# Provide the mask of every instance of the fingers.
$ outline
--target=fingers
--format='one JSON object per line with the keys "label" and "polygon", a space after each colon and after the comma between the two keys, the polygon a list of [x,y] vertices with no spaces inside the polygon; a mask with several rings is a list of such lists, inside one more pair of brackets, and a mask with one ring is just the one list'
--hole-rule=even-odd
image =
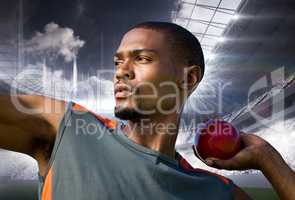
{"label": "fingers", "polygon": [[225,160],[220,160],[216,158],[210,157],[212,158],[207,158],[206,160],[202,159],[198,153],[193,144],[192,148],[195,155],[198,158],[207,165],[211,167],[213,167],[219,169],[226,169],[230,170],[235,169],[238,167],[238,163],[235,159]]}
{"label": "fingers", "polygon": [[225,160],[221,160],[213,158],[210,158],[206,159],[206,164],[211,167],[217,168],[218,169],[235,170],[239,170],[240,168],[239,164],[235,159]]}
{"label": "fingers", "polygon": [[214,163],[214,160],[218,160],[214,158],[208,158],[205,160],[205,164],[209,166],[213,167]]}

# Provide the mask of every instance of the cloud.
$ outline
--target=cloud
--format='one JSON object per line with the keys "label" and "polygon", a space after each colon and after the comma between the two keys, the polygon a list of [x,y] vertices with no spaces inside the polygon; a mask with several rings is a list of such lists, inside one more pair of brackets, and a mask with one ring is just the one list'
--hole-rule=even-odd
{"label": "cloud", "polygon": [[295,156],[294,152],[295,146],[294,140],[295,142],[295,117],[282,121],[279,121],[274,123],[269,127],[267,127],[256,132],[257,135],[264,138],[266,140],[272,145],[276,148],[276,150],[280,152],[283,157],[289,165],[291,167],[295,170]]}
{"label": "cloud", "polygon": [[[27,65],[22,72],[13,77],[8,77],[10,78],[2,81],[0,77],[0,92],[1,90],[9,92],[10,88],[9,86],[16,89],[17,93],[32,94],[36,94],[51,97],[57,99],[65,100],[69,101],[69,100],[77,102],[86,107],[98,113],[106,113],[110,114],[113,113],[114,106],[115,106],[113,90],[113,82],[104,78],[103,76],[99,75],[86,77],[81,80],[77,82],[77,90],[75,93],[73,86],[73,80],[65,78],[63,70],[53,70],[47,66],[40,62],[35,63]],[[0,76],[6,77],[9,76],[1,72],[0,71]],[[79,76],[83,77],[83,73]]]}
{"label": "cloud", "polygon": [[[20,77],[16,77],[19,84],[18,89],[26,93],[36,93],[57,98],[64,98],[73,100],[95,112],[103,115],[112,114],[114,105],[115,105],[113,97],[113,83],[109,80],[102,79],[97,76],[93,76],[87,77],[82,81],[77,84],[78,86],[77,94],[75,96],[71,96],[72,84],[71,80],[65,79],[62,69],[53,71],[47,67],[46,69],[48,78],[44,86],[42,82],[43,73],[42,68],[43,63],[38,63],[34,65],[28,65]],[[272,144],[282,155],[290,166],[295,170],[295,157],[291,150],[295,148],[294,143],[290,142],[295,140],[294,123],[295,118],[284,121],[280,121],[276,122],[270,127],[262,129],[255,133],[264,138]],[[195,157],[191,148],[193,141],[193,137],[187,132],[180,132],[177,141],[177,145],[179,151],[193,166],[205,169],[225,175],[239,174],[242,172],[221,170],[208,167]],[[14,170],[14,166],[17,166],[18,161],[11,161],[10,167],[6,168],[0,165],[0,175],[6,173],[13,174],[17,171],[22,171],[21,167]],[[10,175],[8,176],[21,177],[32,177],[35,171],[30,171],[30,166],[33,167],[33,163],[27,163],[29,167],[25,169],[29,170],[27,175]],[[0,154],[0,158],[4,160],[7,158],[4,154]]]}
{"label": "cloud", "polygon": [[[109,80],[102,79],[96,76],[86,77],[85,80],[78,82],[78,90],[76,95],[72,94],[72,81],[64,78],[64,72],[61,70],[52,70],[46,66],[46,81],[43,83],[43,72],[42,68],[45,63],[39,63],[27,65],[22,72],[15,77],[10,77],[4,80],[0,80],[0,90],[2,85],[6,91],[9,92],[11,84],[14,89],[16,87],[19,92],[27,94],[38,94],[55,98],[75,101],[89,109],[97,113],[100,113],[109,117],[113,117],[112,113],[114,108],[113,89],[113,83]],[[0,160],[4,162],[0,162],[0,177],[6,177],[15,180],[28,180],[37,179],[38,166],[35,160],[28,156],[22,154],[9,151],[0,150]],[[0,72],[5,78],[8,75]],[[18,84],[12,84],[14,82]]]}
{"label": "cloud", "polygon": [[0,157],[2,161],[6,161],[0,163],[0,177],[6,177],[10,179],[17,180],[33,180],[38,178],[37,174],[38,170],[38,168],[37,164],[35,160],[29,156],[23,154],[10,151],[0,150]]}
{"label": "cloud", "polygon": [[[42,63],[39,62],[35,64],[30,64],[26,66],[23,70],[11,79],[9,83],[11,87],[16,89],[22,93],[29,94],[35,94],[47,96],[52,97],[59,99],[66,99],[70,98],[72,90],[72,81],[64,78],[64,74],[62,70],[52,70],[46,66]],[[43,70],[45,66],[45,71]]]}
{"label": "cloud", "polygon": [[64,27],[60,27],[57,23],[51,22],[44,27],[44,32],[37,32],[31,39],[26,42],[26,46],[25,51],[28,53],[40,54],[45,55],[53,55],[62,56],[66,62],[70,62],[77,56],[79,49],[84,46],[85,42],[78,37],[74,35],[74,31],[72,29]]}

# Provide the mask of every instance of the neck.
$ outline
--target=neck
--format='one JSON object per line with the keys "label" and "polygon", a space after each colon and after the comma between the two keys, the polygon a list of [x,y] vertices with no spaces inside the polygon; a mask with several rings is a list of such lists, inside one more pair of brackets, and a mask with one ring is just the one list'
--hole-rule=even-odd
{"label": "neck", "polygon": [[163,115],[151,116],[148,118],[142,119],[138,121],[134,122],[129,120],[127,124],[123,130],[129,139],[130,139],[134,142],[143,146],[159,152],[170,157],[175,158],[175,146],[178,132],[178,128],[180,116],[176,113],[169,115]]}

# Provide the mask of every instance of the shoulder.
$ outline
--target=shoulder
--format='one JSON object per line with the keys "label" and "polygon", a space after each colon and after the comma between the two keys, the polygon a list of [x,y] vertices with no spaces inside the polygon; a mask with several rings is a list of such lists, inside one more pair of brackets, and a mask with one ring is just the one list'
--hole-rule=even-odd
{"label": "shoulder", "polygon": [[233,182],[233,181],[228,178],[218,174],[208,171],[203,169],[197,168],[192,167],[180,154],[177,154],[180,163],[180,167],[186,171],[194,173],[199,173],[206,174],[210,177],[214,177],[221,181],[224,186],[227,187],[232,194],[234,198],[234,200],[251,200],[252,198],[244,191],[236,185]]}
{"label": "shoulder", "polygon": [[205,174],[209,176],[210,177],[214,177],[220,181],[225,185],[231,185],[234,183],[230,179],[221,175],[208,171],[203,169],[197,168],[192,167],[187,160],[183,158],[180,154],[178,154],[179,158],[178,158],[180,166],[182,169],[188,172],[197,173]]}
{"label": "shoulder", "polygon": [[90,113],[92,115],[105,126],[110,129],[116,129],[117,126],[119,122],[118,121],[118,120],[113,119],[97,113],[77,103],[73,102],[71,105],[71,109],[75,112]]}

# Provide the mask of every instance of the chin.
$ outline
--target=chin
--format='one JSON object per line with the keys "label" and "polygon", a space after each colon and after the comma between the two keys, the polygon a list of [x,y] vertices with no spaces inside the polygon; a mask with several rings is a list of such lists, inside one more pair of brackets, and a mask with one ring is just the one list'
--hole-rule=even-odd
{"label": "chin", "polygon": [[116,117],[117,117],[123,120],[138,121],[144,117],[143,115],[134,109],[132,108],[124,108],[117,106],[116,105],[114,113]]}

